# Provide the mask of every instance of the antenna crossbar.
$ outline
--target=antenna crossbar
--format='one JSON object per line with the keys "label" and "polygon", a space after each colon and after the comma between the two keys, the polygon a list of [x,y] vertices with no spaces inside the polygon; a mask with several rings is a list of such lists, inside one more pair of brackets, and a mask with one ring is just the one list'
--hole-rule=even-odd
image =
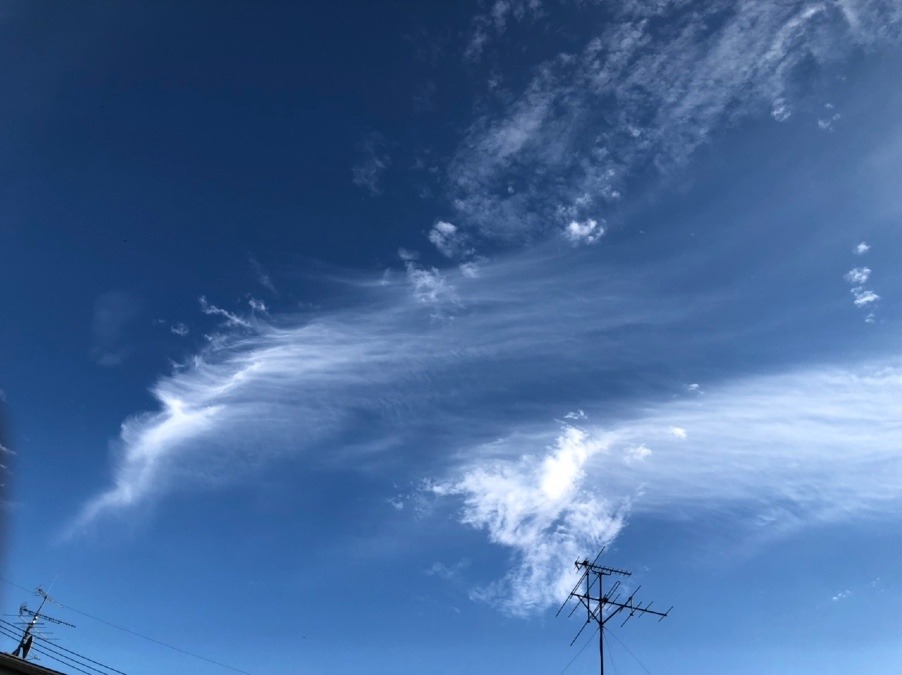
{"label": "antenna crossbar", "polygon": [[633,617],[647,615],[656,616],[660,621],[668,616],[672,608],[663,612],[651,609],[652,602],[643,605],[641,601],[636,601],[636,595],[642,586],[638,586],[623,602],[619,600],[621,594],[618,590],[622,584],[620,580],[615,581],[608,591],[604,593],[604,577],[609,576],[631,577],[632,573],[625,570],[597,564],[603,549],[591,564],[588,559],[575,562],[576,570],[582,572],[575,586],[556,614],[559,615],[566,605],[573,600],[577,600],[569,615],[581,607],[586,609],[586,620],[571,643],[573,645],[588,625],[594,623],[598,626],[599,639],[600,673],[604,675],[604,626],[616,616],[628,613],[621,627]]}

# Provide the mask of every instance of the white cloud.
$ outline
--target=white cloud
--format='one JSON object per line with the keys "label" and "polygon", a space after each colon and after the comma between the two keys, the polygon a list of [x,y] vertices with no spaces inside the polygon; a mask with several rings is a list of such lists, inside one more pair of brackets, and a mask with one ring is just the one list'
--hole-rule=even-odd
{"label": "white cloud", "polygon": [[492,44],[492,39],[504,34],[510,21],[532,21],[543,15],[542,4],[540,0],[494,0],[494,2],[487,3],[487,7],[473,18],[467,44],[464,53],[466,59],[472,61],[478,61],[483,57],[485,50]]}
{"label": "white cloud", "polygon": [[772,103],[771,116],[778,122],[783,122],[789,119],[792,115],[792,111],[784,98],[779,97]]}
{"label": "white cloud", "polygon": [[360,149],[361,157],[356,165],[352,169],[352,179],[355,186],[368,190],[374,197],[382,193],[381,181],[382,176],[391,163],[387,148],[387,144],[383,135],[376,131],[365,136],[360,143]]}
{"label": "white cloud", "polygon": [[447,280],[445,275],[436,267],[427,268],[419,265],[413,258],[405,258],[402,254],[407,274],[407,278],[416,299],[425,304],[451,306],[456,305],[459,300],[456,290],[452,283]]}
{"label": "white cloud", "polygon": [[248,298],[248,303],[252,310],[256,312],[267,313],[267,308],[266,304],[262,301],[253,297]]}
{"label": "white cloud", "polygon": [[858,255],[862,255],[866,253],[870,250],[870,246],[866,242],[862,241],[855,247],[854,252]]}
{"label": "white cloud", "polygon": [[841,117],[840,113],[836,113],[825,118],[819,119],[817,120],[817,124],[818,128],[822,131],[832,131],[835,124]]}
{"label": "white cloud", "polygon": [[701,389],[700,384],[696,383],[692,383],[686,386],[686,388],[688,392],[695,393],[701,393]]}
{"label": "white cloud", "polygon": [[468,237],[459,231],[457,227],[449,222],[439,221],[433,226],[428,235],[429,241],[446,257],[452,259],[458,259],[475,253],[468,243]]}
{"label": "white cloud", "polygon": [[850,590],[844,590],[832,596],[831,601],[836,602],[842,600],[848,597],[852,594]]}
{"label": "white cloud", "polygon": [[669,434],[678,439],[683,440],[687,439],[687,433],[685,429],[677,426],[670,426],[667,430]]}
{"label": "white cloud", "polygon": [[447,581],[454,581],[460,578],[461,572],[471,565],[469,559],[463,559],[456,563],[450,566],[440,562],[433,563],[424,573],[428,576],[435,576]]}
{"label": "white cloud", "polygon": [[[786,120],[795,101],[804,99],[811,91],[810,69],[824,67],[847,57],[856,47],[895,40],[902,10],[896,1],[844,3],[843,8],[829,3],[718,2],[687,11],[684,3],[634,3],[614,9],[597,34],[580,49],[564,52],[535,66],[533,78],[520,90],[509,93],[473,123],[454,156],[448,178],[460,225],[479,228],[486,236],[513,240],[566,227],[570,220],[581,220],[619,198],[631,176],[651,167],[668,173],[679,167],[718,129],[769,111],[775,119]],[[485,15],[477,23],[479,52],[492,33],[492,21]],[[574,204],[586,195],[590,199],[580,207],[579,215],[558,213],[560,204]],[[839,117],[833,111],[821,121],[829,129]],[[667,32],[655,27],[667,24]]]}
{"label": "white cloud", "polygon": [[[743,539],[774,537],[808,524],[851,522],[874,518],[897,519],[902,500],[902,424],[896,411],[902,396],[902,366],[889,361],[849,368],[815,367],[777,375],[743,378],[710,391],[704,403],[680,398],[645,409],[640,417],[556,433],[542,430],[516,431],[485,448],[473,448],[463,456],[470,457],[433,491],[461,502],[460,523],[485,531],[488,540],[512,552],[513,567],[505,579],[479,594],[512,614],[521,615],[560,603],[568,593],[566,565],[619,534],[626,505],[631,513],[690,522],[706,511],[732,515],[732,530],[743,533]],[[672,432],[666,419],[685,418],[694,430],[690,440]],[[645,443],[653,443],[656,449],[652,458]],[[629,458],[646,457],[649,461],[625,461]]]}
{"label": "white cloud", "polygon": [[[383,449],[391,446],[395,436],[441,415],[436,409],[424,414],[422,408],[453,395],[485,402],[486,410],[471,412],[468,426],[450,425],[455,434],[481,434],[492,402],[508,391],[558,377],[560,367],[574,368],[581,360],[581,349],[561,353],[559,344],[589,344],[593,350],[615,349],[624,325],[664,326],[684,310],[648,299],[638,303],[629,288],[640,282],[634,270],[554,258],[564,254],[551,247],[483,263],[478,279],[457,268],[422,268],[411,251],[399,251],[405,273],[344,278],[346,308],[246,318],[200,299],[202,311],[224,320],[199,353],[151,387],[158,408],[127,419],[115,448],[116,461],[112,484],[86,505],[80,521],[85,524],[104,514],[119,513],[181,485],[247,479],[252,467],[282,454],[306,453],[360,415],[366,417],[372,445]],[[387,428],[377,430],[378,420],[391,420]]]}
{"label": "white cloud", "polygon": [[99,514],[131,505],[144,498],[154,482],[160,478],[161,465],[180,449],[181,445],[212,429],[223,409],[220,405],[203,405],[191,407],[168,391],[158,390],[156,394],[162,405],[162,410],[156,414],[131,418],[122,425],[121,438],[125,451],[124,460],[119,468],[116,485],[89,502],[78,516],[73,526],[75,531],[94,520]]}
{"label": "white cloud", "polygon": [[467,262],[459,265],[459,269],[462,275],[467,278],[474,279],[479,276],[479,267],[477,263],[471,262]]}
{"label": "white cloud", "polygon": [[[871,306],[879,300],[880,296],[872,290],[864,288],[863,284],[869,280],[871,273],[871,269],[867,267],[858,267],[848,271],[844,278],[853,286],[850,291],[853,296],[853,302],[856,307],[861,308],[865,308]],[[865,323],[874,323],[876,319],[874,312],[869,312],[865,319]]]}
{"label": "white cloud", "polygon": [[[425,447],[437,462],[422,471],[437,472],[448,497],[462,504],[461,512],[524,563],[496,585],[480,588],[479,597],[495,601],[516,585],[508,611],[523,613],[553,595],[572,551],[583,553],[617,533],[627,508],[674,518],[690,509],[745,504],[773,528],[822,514],[854,514],[888,509],[902,479],[892,463],[902,434],[893,408],[902,397],[902,378],[886,363],[877,372],[817,369],[770,378],[748,378],[725,385],[706,375],[705,396],[677,396],[658,404],[654,392],[635,388],[637,369],[662,373],[657,358],[680,366],[658,390],[672,393],[716,351],[758,315],[744,312],[732,322],[722,308],[742,304],[733,293],[699,291],[677,304],[660,287],[686,287],[686,274],[708,275],[696,253],[690,265],[678,254],[649,270],[612,260],[601,266],[594,255],[574,257],[553,241],[527,252],[484,262],[478,279],[469,279],[455,266],[433,274],[416,266],[416,255],[403,251],[404,274],[348,276],[342,280],[344,307],[252,318],[248,325],[226,321],[199,353],[150,388],[158,406],[123,422],[110,482],[83,506],[73,531],[132,510],[171,491],[250,479],[256,468],[285,456],[302,457],[312,467],[324,456],[358,466],[362,458],[390,452],[399,466],[409,451],[422,460]],[[537,425],[535,418],[581,409],[589,414],[573,432]],[[449,320],[433,321],[435,305],[427,301],[436,283],[454,290],[453,300],[433,298],[455,309]],[[765,310],[771,323],[796,314],[794,304]],[[624,462],[628,450],[642,446],[655,450],[645,461]],[[771,331],[761,337],[773,349],[783,337]],[[539,543],[524,557],[516,541]],[[722,316],[716,326],[706,322],[713,310]],[[404,513],[418,512],[415,502],[406,501]],[[363,428],[362,438],[347,438],[348,431]],[[683,440],[670,429],[691,430]],[[521,392],[536,392],[526,403]]]}
{"label": "white cloud", "polygon": [[873,291],[857,287],[851,290],[854,297],[853,301],[856,307],[865,307],[879,300],[880,296]]}
{"label": "white cloud", "polygon": [[857,286],[867,282],[871,273],[871,269],[866,267],[861,267],[857,268],[854,268],[847,272],[844,278],[850,283]]}
{"label": "white cloud", "polygon": [[270,275],[258,260],[252,256],[249,257],[249,262],[254,273],[255,277],[259,284],[269,291],[274,294],[278,292]]}
{"label": "white cloud", "polygon": [[181,337],[188,335],[189,329],[186,324],[180,322],[170,326],[170,332]]}
{"label": "white cloud", "polygon": [[646,461],[653,453],[649,448],[644,445],[640,445],[635,447],[627,448],[624,453],[624,461],[628,464],[633,464]]}
{"label": "white cloud", "polygon": [[485,531],[491,542],[513,549],[518,564],[501,582],[475,590],[472,597],[489,602],[514,615],[524,615],[555,602],[569,591],[572,584],[572,562],[590,550],[597,550],[616,536],[623,524],[622,516],[613,505],[589,488],[585,481],[585,467],[590,458],[607,450],[605,442],[592,439],[583,431],[574,427],[565,427],[554,443],[542,455],[498,461],[465,468],[460,479],[433,485],[432,490],[437,496],[458,496],[463,502],[462,523]]}
{"label": "white cloud", "polygon": [[605,228],[593,219],[587,219],[583,222],[571,221],[564,230],[564,235],[570,243],[575,245],[584,244],[593,244],[598,242],[605,233]]}
{"label": "white cloud", "polygon": [[227,326],[239,326],[247,328],[250,327],[250,322],[234,313],[219,307],[208,302],[205,296],[199,296],[199,303],[203,314],[214,316],[220,316],[224,318]]}

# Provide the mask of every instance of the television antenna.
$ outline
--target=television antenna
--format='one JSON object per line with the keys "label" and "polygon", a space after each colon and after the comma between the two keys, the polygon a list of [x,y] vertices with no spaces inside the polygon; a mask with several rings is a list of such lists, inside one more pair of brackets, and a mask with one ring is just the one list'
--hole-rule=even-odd
{"label": "television antenna", "polygon": [[569,645],[573,646],[585,628],[591,624],[596,624],[599,638],[600,674],[604,675],[604,634],[605,626],[610,620],[627,612],[629,613],[620,625],[624,626],[633,616],[651,615],[659,617],[659,622],[667,617],[672,608],[664,612],[651,609],[652,601],[644,605],[634,597],[641,587],[637,587],[621,602],[621,580],[616,580],[606,592],[604,588],[604,576],[630,577],[632,572],[596,564],[604,551],[603,547],[592,563],[586,559],[575,562],[576,571],[581,571],[581,576],[555,616],[559,616],[571,600],[577,600],[568,616],[572,616],[581,607],[586,608],[586,620]]}
{"label": "television antenna", "polygon": [[30,610],[24,602],[19,609],[19,615],[23,617],[31,617],[28,621],[18,645],[12,654],[26,660],[33,643],[35,629],[40,626],[40,622],[46,621],[54,624],[75,628],[74,624],[62,620],[42,613],[44,605],[49,601],[53,603],[55,602],[42,587],[37,587],[37,594],[41,596],[42,600],[37,610]]}

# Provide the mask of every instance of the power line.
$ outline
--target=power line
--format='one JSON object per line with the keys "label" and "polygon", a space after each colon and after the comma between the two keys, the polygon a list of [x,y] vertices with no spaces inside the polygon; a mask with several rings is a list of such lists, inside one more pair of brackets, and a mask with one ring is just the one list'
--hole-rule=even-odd
{"label": "power line", "polygon": [[[108,675],[97,669],[93,668],[89,670],[85,670],[79,666],[91,667],[85,664],[81,664],[55,656],[45,651],[42,647],[32,646],[30,650],[48,657],[50,659],[58,662],[88,675],[94,675],[94,673],[99,673],[102,675]],[[15,640],[19,637],[14,632],[8,632],[8,629],[0,628],[0,632]]]}
{"label": "power line", "polygon": [[[57,652],[61,651],[69,653],[78,658],[101,667],[106,670],[121,675],[127,675],[126,673],[83,655],[79,653],[56,644],[51,645],[47,639],[43,637],[42,642],[42,649],[48,649]],[[13,623],[0,619],[0,622],[14,629],[18,628]],[[92,667],[85,664],[81,664],[87,667]]]}
{"label": "power line", "polygon": [[[611,663],[611,666],[613,670],[615,675],[619,674],[618,673],[614,660],[613,655],[613,650],[609,648],[608,651],[608,656]],[[602,630],[606,630],[608,629],[604,629]]]}
{"label": "power line", "polygon": [[[561,675],[569,669],[569,668],[585,649],[592,640],[595,634],[594,632],[586,641],[580,649],[574,656],[566,665],[562,670],[560,674]],[[597,628],[596,631],[597,634]]]}
{"label": "power line", "polygon": [[643,669],[648,675],[652,675],[648,669],[629,649],[621,639],[615,634],[608,631],[608,634],[614,637],[618,642]]}
{"label": "power line", "polygon": [[183,649],[137,632],[89,614],[68,605],[60,604],[60,606],[64,608],[96,621],[143,639],[199,660],[245,675],[252,675],[248,672]]}
{"label": "power line", "polygon": [[[58,606],[81,615],[98,622],[177,652],[182,654],[243,675],[253,675],[248,672],[189,651],[142,634],[130,629],[92,615],[68,605],[59,602],[54,599],[54,603]],[[1,581],[26,592],[33,593],[33,591],[0,576]]]}

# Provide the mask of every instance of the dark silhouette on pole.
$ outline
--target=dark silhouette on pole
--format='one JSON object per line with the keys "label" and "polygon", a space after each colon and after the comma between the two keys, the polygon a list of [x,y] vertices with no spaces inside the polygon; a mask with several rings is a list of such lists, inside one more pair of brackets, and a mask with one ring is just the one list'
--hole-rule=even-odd
{"label": "dark silhouette on pole", "polygon": [[15,656],[21,656],[22,659],[26,659],[33,643],[33,632],[36,626],[42,621],[49,621],[55,624],[65,626],[76,627],[72,624],[41,613],[46,601],[55,602],[42,587],[38,587],[37,592],[42,598],[41,602],[37,610],[29,610],[24,603],[20,606],[19,613],[21,617],[28,616],[32,617],[28,622],[21,639],[13,654]]}
{"label": "dark silhouette on pole", "polygon": [[620,626],[624,626],[631,617],[638,615],[653,615],[659,617],[659,621],[668,616],[672,608],[662,612],[650,609],[652,602],[644,605],[634,599],[640,587],[636,588],[628,597],[620,601],[620,580],[615,581],[609,590],[604,592],[604,576],[631,576],[631,572],[596,564],[604,551],[602,550],[591,564],[587,559],[575,562],[576,571],[583,571],[573,589],[556,614],[558,617],[571,600],[577,600],[569,614],[571,617],[581,606],[586,608],[586,621],[569,645],[573,646],[585,628],[591,624],[596,624],[599,638],[600,674],[604,675],[604,632],[606,623],[624,611],[629,613]]}

